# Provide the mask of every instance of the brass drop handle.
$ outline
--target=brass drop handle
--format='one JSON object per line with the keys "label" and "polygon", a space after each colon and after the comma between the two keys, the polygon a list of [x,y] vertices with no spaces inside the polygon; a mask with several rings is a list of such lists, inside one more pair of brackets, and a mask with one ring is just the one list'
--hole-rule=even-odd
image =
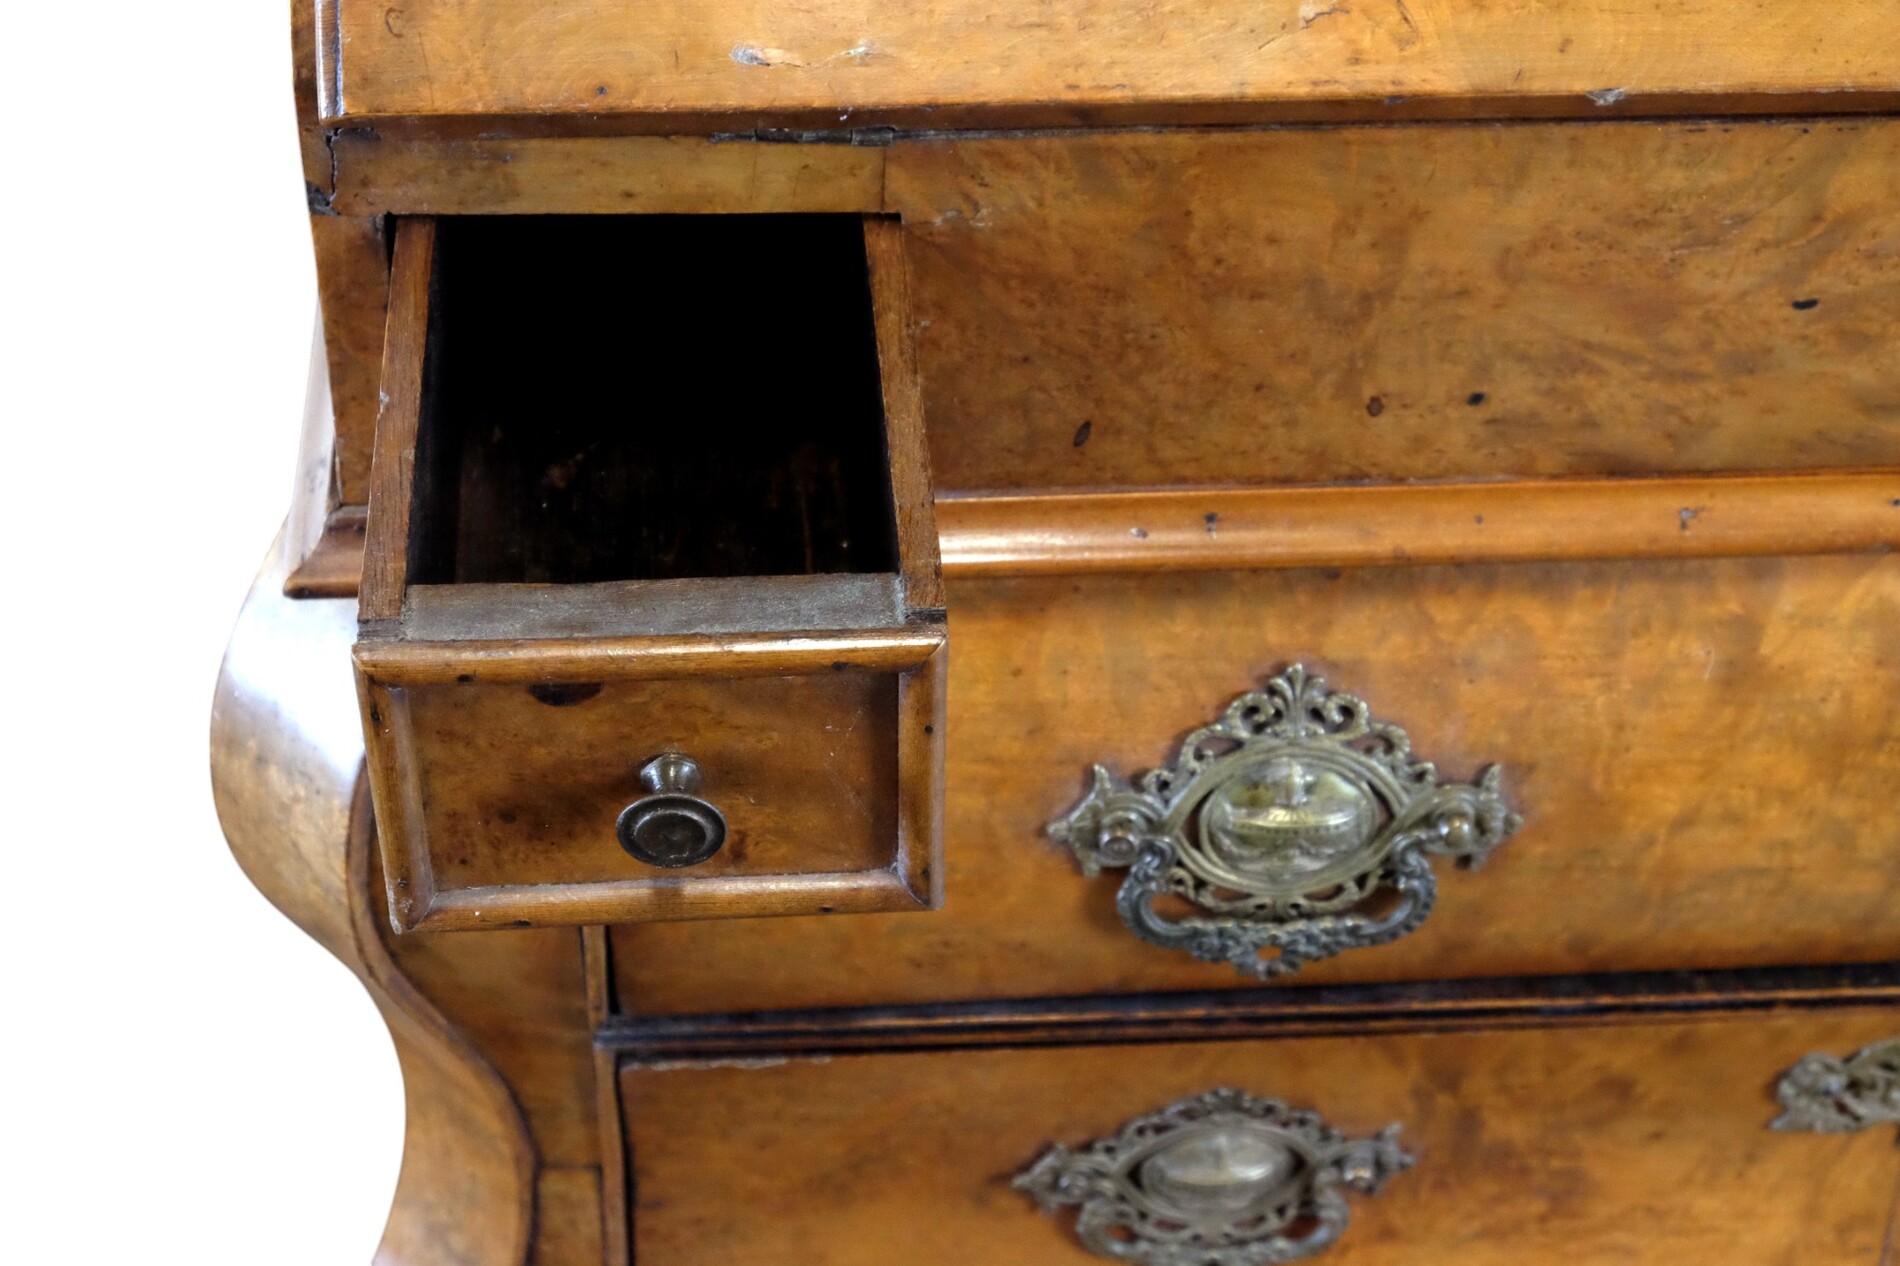
{"label": "brass drop handle", "polygon": [[[1404,731],[1374,718],[1364,700],[1330,689],[1297,663],[1187,737],[1172,763],[1129,785],[1096,765],[1091,789],[1078,806],[1047,826],[1048,835],[1069,847],[1087,877],[1109,868],[1127,870],[1117,897],[1118,914],[1141,939],[1266,979],[1351,949],[1387,943],[1415,930],[1431,912],[1438,892],[1433,857],[1478,865],[1519,828],[1521,818],[1506,804],[1495,766],[1469,784],[1442,781],[1432,765],[1417,758]],[[1158,900],[1190,908],[1185,918],[1162,913]]]}
{"label": "brass drop handle", "polygon": [[616,823],[616,835],[621,845],[633,858],[650,865],[667,868],[681,868],[705,862],[721,849],[728,831],[723,813],[711,803],[695,795],[702,782],[701,768],[689,755],[669,751],[648,761],[640,771],[640,781],[652,794],[639,798],[621,810]]}
{"label": "brass drop handle", "polygon": [[1046,1214],[1076,1208],[1075,1233],[1085,1249],[1106,1258],[1149,1266],[1260,1266],[1306,1259],[1327,1249],[1344,1234],[1350,1214],[1345,1190],[1376,1194],[1390,1178],[1413,1165],[1413,1157],[1399,1145],[1396,1124],[1369,1138],[1348,1138],[1313,1112],[1223,1087],[1123,1123],[1113,1134],[1074,1148],[1057,1143],[1014,1179],[1013,1186],[1033,1197]]}

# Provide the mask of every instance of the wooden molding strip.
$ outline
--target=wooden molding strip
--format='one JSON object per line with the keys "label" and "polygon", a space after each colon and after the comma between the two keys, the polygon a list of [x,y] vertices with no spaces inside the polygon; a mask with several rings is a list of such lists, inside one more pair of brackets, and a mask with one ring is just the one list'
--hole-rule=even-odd
{"label": "wooden molding strip", "polygon": [[461,889],[432,895],[426,905],[404,920],[403,931],[461,931],[512,927],[563,926],[579,921],[616,923],[808,914],[822,901],[829,912],[841,914],[885,913],[926,908],[902,877],[889,870],[751,875],[696,876],[689,882],[674,878],[559,884],[523,884]]}
{"label": "wooden molding strip", "polygon": [[783,675],[822,671],[904,672],[918,667],[940,650],[945,639],[941,624],[892,629],[842,630],[794,634],[673,635],[479,641],[407,641],[392,637],[361,637],[352,653],[357,666],[374,684],[396,688],[471,681],[522,683],[554,681],[622,681],[709,674],[722,677]]}
{"label": "wooden molding strip", "polygon": [[937,502],[944,569],[956,576],[1190,569],[1336,567],[1472,562],[1855,552],[1900,546],[1900,472],[1235,489],[957,496]]}
{"label": "wooden molding strip", "polygon": [[1720,969],[1355,985],[1289,986],[1214,991],[680,1016],[615,1015],[596,1029],[596,1044],[635,1061],[745,1057],[761,1054],[1203,1040],[1328,1034],[1632,1022],[1644,1017],[1889,1004],[1900,1000],[1900,968],[1890,963],[1856,965]]}
{"label": "wooden molding strip", "polygon": [[[1185,569],[1243,569],[1661,557],[1843,553],[1900,548],[1900,472],[1520,481],[1516,482],[975,495],[951,494],[935,501],[944,573],[950,577]],[[293,576],[295,596],[340,597],[354,594],[362,556],[361,526],[346,507],[334,512],[318,546]]]}

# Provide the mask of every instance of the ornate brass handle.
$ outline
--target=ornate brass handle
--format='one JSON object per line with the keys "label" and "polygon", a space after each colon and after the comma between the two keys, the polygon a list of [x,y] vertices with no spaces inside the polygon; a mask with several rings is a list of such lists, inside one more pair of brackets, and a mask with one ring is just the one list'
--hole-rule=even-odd
{"label": "ornate brass handle", "polygon": [[1825,1052],[1808,1053],[1783,1075],[1775,1090],[1784,1112],[1769,1124],[1776,1130],[1838,1133],[1858,1131],[1882,1124],[1900,1124],[1900,1037],[1874,1043],[1843,1059]]}
{"label": "ornate brass handle", "polygon": [[1014,1186],[1032,1195],[1046,1213],[1077,1206],[1076,1233],[1086,1248],[1101,1256],[1153,1266],[1252,1266],[1301,1260],[1337,1242],[1350,1218],[1344,1188],[1375,1194],[1391,1176],[1413,1165],[1413,1158],[1398,1145],[1396,1124],[1369,1139],[1348,1139],[1314,1113],[1231,1089],[1216,1089],[1127,1122],[1116,1134],[1076,1149],[1054,1145],[1014,1180]]}
{"label": "ornate brass handle", "polygon": [[638,799],[621,811],[616,822],[616,835],[623,848],[638,860],[658,867],[677,868],[699,864],[717,853],[725,841],[728,826],[719,808],[693,794],[703,781],[699,765],[683,753],[667,752],[651,760],[640,771],[641,781],[653,794]]}
{"label": "ornate brass handle", "polygon": [[[1373,719],[1364,701],[1329,689],[1296,664],[1256,691],[1237,698],[1219,719],[1188,736],[1171,765],[1148,773],[1134,786],[1118,783],[1098,764],[1092,789],[1076,808],[1047,827],[1049,835],[1072,850],[1086,876],[1108,868],[1128,868],[1117,899],[1122,920],[1141,938],[1265,979],[1352,948],[1387,943],[1419,927],[1436,901],[1435,854],[1477,866],[1521,825],[1502,797],[1500,772],[1490,767],[1472,784],[1440,783],[1431,764],[1415,759],[1404,731]],[[1206,913],[1171,921],[1154,908],[1158,896],[1181,897]]]}

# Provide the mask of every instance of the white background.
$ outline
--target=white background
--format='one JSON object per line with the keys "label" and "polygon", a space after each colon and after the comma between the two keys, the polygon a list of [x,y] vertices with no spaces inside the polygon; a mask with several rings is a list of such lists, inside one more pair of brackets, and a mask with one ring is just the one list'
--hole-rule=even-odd
{"label": "white background", "polygon": [[287,5],[270,0],[9,5],[0,32],[0,95],[7,124],[0,160],[0,317],[4,677],[0,762],[0,974],[0,1258],[19,1263],[368,1263],[394,1190],[402,1125],[400,1079],[390,1040],[356,980],[265,903],[231,861],[213,814],[207,771],[207,718],[223,640],[288,503],[314,315],[314,280],[292,108]]}

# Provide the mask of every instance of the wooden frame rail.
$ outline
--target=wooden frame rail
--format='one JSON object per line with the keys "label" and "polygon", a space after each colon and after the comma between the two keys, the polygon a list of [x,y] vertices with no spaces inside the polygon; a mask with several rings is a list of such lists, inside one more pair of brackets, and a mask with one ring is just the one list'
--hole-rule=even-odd
{"label": "wooden frame rail", "polygon": [[[947,496],[935,502],[944,572],[949,577],[1095,572],[1410,565],[1479,562],[1852,553],[1900,548],[1900,471],[1272,488],[1183,488],[1148,491]],[[360,519],[341,511],[286,587],[294,597],[343,597],[356,593],[362,545]]]}

